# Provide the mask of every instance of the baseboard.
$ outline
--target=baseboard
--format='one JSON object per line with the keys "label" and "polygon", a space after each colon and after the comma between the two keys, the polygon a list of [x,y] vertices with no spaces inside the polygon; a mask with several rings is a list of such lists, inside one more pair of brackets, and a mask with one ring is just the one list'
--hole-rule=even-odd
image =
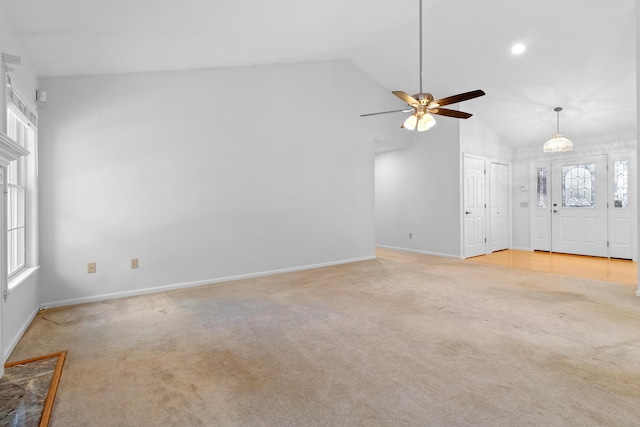
{"label": "baseboard", "polygon": [[640,290],[639,288],[636,292],[636,296],[639,297],[640,297]]}
{"label": "baseboard", "polygon": [[5,348],[3,356],[4,356],[4,362],[6,362],[19,342],[22,338],[40,310],[40,307],[36,307],[23,325],[13,338],[9,345]]}
{"label": "baseboard", "polygon": [[413,249],[397,247],[385,245],[376,245],[376,247],[407,252],[433,256],[445,258],[456,259],[462,259],[464,257],[456,255],[439,253],[435,252],[423,251]]}
{"label": "baseboard", "polygon": [[273,275],[314,269],[375,259],[375,255],[363,257],[336,261],[282,269],[233,276],[167,285],[121,292],[103,294],[87,297],[78,298],[42,303],[41,308],[45,309],[96,302],[120,298],[143,295],[193,287],[209,285]]}
{"label": "baseboard", "polygon": [[526,251],[530,251],[528,252],[532,251],[532,249],[528,247],[515,247],[515,246],[509,249],[517,250]]}

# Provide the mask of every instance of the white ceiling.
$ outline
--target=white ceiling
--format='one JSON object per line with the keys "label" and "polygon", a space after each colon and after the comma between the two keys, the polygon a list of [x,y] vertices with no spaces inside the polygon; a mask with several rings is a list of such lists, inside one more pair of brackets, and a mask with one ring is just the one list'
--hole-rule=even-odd
{"label": "white ceiling", "polygon": [[[331,59],[351,59],[388,90],[402,90],[412,94],[418,92],[418,0],[324,0],[318,3],[295,0],[108,0],[0,0],[0,6],[40,77],[236,66]],[[555,105],[565,107],[560,119],[561,131],[575,142],[636,138],[636,53],[634,0],[482,0],[424,0],[424,89],[438,98],[475,89],[483,89],[488,95],[459,105],[461,109],[483,119],[508,143],[519,146],[545,142],[556,129]],[[511,45],[518,41],[526,43],[528,51],[517,57],[510,53]],[[402,108],[403,104],[390,94],[387,109]],[[375,112],[380,106],[362,106],[362,113]]]}

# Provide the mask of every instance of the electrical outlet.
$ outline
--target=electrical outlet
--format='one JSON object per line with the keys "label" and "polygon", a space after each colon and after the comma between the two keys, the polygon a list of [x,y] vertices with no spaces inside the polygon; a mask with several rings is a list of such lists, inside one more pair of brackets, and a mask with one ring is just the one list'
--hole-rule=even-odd
{"label": "electrical outlet", "polygon": [[136,258],[132,259],[131,260],[131,269],[137,269],[138,267],[138,259]]}
{"label": "electrical outlet", "polygon": [[88,263],[88,273],[96,273],[96,263],[94,262],[90,262],[92,263]]}

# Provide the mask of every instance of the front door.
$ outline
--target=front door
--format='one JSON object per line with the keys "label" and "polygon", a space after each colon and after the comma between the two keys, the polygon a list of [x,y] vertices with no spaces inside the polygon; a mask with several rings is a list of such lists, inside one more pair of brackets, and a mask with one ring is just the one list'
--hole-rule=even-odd
{"label": "front door", "polygon": [[551,165],[553,190],[551,211],[552,223],[552,251],[557,252],[604,257],[608,257],[607,236],[607,155],[601,155],[574,159],[554,160]]}
{"label": "front door", "polygon": [[485,159],[466,156],[464,158],[464,207],[464,255],[466,258],[486,254],[486,223],[485,219],[486,215],[485,194]]}

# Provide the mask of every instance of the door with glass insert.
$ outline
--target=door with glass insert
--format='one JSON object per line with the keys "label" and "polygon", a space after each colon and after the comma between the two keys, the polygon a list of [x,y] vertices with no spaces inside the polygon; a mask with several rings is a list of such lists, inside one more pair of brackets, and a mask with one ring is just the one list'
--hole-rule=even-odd
{"label": "door with glass insert", "polygon": [[601,155],[574,159],[556,160],[552,162],[552,183],[553,187],[552,196],[551,216],[552,220],[552,251],[556,252],[604,257],[608,257],[607,236],[607,155]]}

